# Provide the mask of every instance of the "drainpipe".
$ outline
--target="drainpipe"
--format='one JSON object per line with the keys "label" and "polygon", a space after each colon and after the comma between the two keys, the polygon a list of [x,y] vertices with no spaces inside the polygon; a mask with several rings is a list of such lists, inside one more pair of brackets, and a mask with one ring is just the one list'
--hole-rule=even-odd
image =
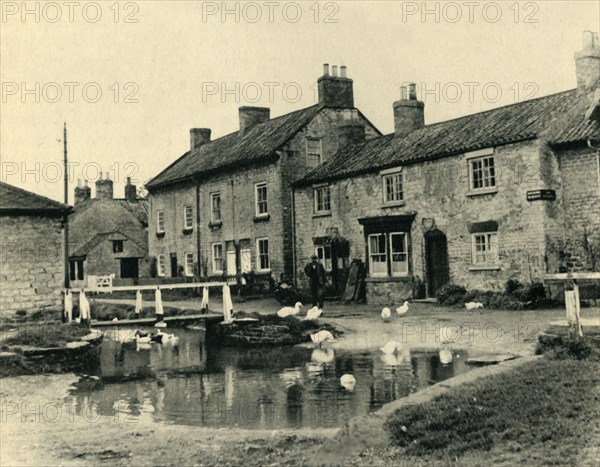
{"label": "drainpipe", "polygon": [[198,178],[195,181],[196,194],[195,198],[196,210],[196,246],[197,250],[198,272],[199,280],[201,280],[202,274],[206,275],[206,271],[203,271],[202,263],[201,236],[200,228],[201,226],[200,203],[200,183]]}
{"label": "drainpipe", "polygon": [[597,167],[597,168],[598,193],[600,197],[600,147],[594,145],[594,144],[591,139],[587,138],[587,143],[588,147],[596,151]]}
{"label": "drainpipe", "polygon": [[291,211],[292,233],[292,279],[294,288],[297,288],[296,262],[296,240],[295,217],[295,189],[292,185],[291,196]]}

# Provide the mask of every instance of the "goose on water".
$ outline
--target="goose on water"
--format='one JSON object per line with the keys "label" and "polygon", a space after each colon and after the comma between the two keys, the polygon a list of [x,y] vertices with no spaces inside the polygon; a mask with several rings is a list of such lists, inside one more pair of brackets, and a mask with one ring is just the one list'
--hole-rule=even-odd
{"label": "goose on water", "polygon": [[284,307],[280,309],[277,313],[277,315],[281,318],[292,316],[299,314],[300,312],[301,307],[303,306],[301,302],[296,302],[295,306],[293,307]]}
{"label": "goose on water", "polygon": [[326,330],[322,330],[310,335],[311,341],[316,344],[320,346],[324,343],[335,340],[334,339],[334,337],[332,333]]}
{"label": "goose on water", "polygon": [[323,311],[316,306],[314,306],[314,307],[308,310],[306,315],[304,319],[307,320],[311,321],[315,321],[317,319],[322,315]]}

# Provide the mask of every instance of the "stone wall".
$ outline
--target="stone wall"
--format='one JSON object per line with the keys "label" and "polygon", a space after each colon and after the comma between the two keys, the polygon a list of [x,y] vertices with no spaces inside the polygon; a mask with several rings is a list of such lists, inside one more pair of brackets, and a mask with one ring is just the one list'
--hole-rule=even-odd
{"label": "stone wall", "polygon": [[[409,277],[394,284],[368,283],[367,289],[382,288],[381,295],[390,301],[394,290],[398,290],[394,301],[397,305],[406,297],[407,283],[425,281],[424,242],[423,222],[430,225],[432,221],[447,237],[451,282],[484,290],[502,289],[506,281],[512,278],[527,282],[540,278],[545,271],[545,213],[547,201],[527,202],[526,191],[545,188],[542,176],[540,153],[537,141],[495,147],[495,163],[497,170],[497,189],[495,193],[473,195],[469,193],[468,162],[464,154],[404,167],[404,204],[392,207],[383,207],[382,175],[374,173],[336,181],[331,184],[331,214],[325,216],[313,214],[313,187],[296,190],[295,201],[297,260],[296,274],[301,285],[305,285],[302,268],[314,251],[313,237],[327,235],[334,229],[350,242],[350,257],[366,261],[366,246],[363,228],[356,219],[365,217],[384,216],[414,213],[416,217],[412,225],[409,242]],[[471,257],[471,237],[467,224],[492,220],[498,222],[499,262],[487,268],[473,268]]]}
{"label": "stone wall", "polygon": [[1,216],[0,221],[0,237],[2,238],[0,292],[0,316],[5,317],[20,309],[30,311],[53,307],[62,309],[62,288],[64,284],[63,242],[62,235],[61,219],[56,218],[21,216]]}

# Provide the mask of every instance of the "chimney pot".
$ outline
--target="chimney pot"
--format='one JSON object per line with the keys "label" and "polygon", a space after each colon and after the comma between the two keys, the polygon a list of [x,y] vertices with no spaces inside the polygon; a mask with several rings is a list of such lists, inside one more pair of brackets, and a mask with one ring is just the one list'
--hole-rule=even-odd
{"label": "chimney pot", "polygon": [[329,65],[330,64],[327,63],[323,64],[323,76],[329,76]]}
{"label": "chimney pot", "polygon": [[127,177],[127,183],[125,186],[125,197],[128,202],[136,202],[137,200],[137,191],[136,186],[131,184],[131,177]]}
{"label": "chimney pot", "polygon": [[211,129],[207,128],[191,128],[190,131],[190,149],[193,150],[198,148],[206,143],[210,142],[211,138]]}
{"label": "chimney pot", "polygon": [[337,77],[337,72],[338,68],[337,65],[333,65],[332,68],[332,75],[333,77]]}
{"label": "chimney pot", "polygon": [[82,186],[81,179],[78,179],[78,184],[74,191],[74,204],[76,205],[91,198],[91,190],[87,184],[87,179],[85,182],[85,186]]}
{"label": "chimney pot", "polygon": [[239,108],[240,132],[241,137],[254,127],[259,124],[269,121],[270,117],[270,108],[260,107],[243,106]]}
{"label": "chimney pot", "polygon": [[345,66],[341,66],[340,69],[340,77],[345,78],[347,77],[347,67]]}
{"label": "chimney pot", "polygon": [[106,173],[107,177],[104,179],[99,179],[96,183],[96,199],[113,199],[113,182],[108,176],[108,172]]}
{"label": "chimney pot", "polygon": [[[320,105],[335,108],[354,108],[353,87],[353,83],[352,79],[343,76],[344,80],[337,77],[337,65],[332,67],[332,76],[325,75],[317,79],[318,89],[318,101]],[[341,67],[342,73],[345,74],[345,67]]]}
{"label": "chimney pot", "polygon": [[588,90],[597,83],[600,78],[600,43],[597,32],[588,31],[584,31],[582,37],[582,43],[583,49],[575,54],[577,86],[579,92],[584,92]]}
{"label": "chimney pot", "polygon": [[394,102],[393,107],[394,113],[395,135],[404,136],[424,126],[424,102],[417,100],[415,83],[404,83],[401,87],[401,97],[399,101]]}

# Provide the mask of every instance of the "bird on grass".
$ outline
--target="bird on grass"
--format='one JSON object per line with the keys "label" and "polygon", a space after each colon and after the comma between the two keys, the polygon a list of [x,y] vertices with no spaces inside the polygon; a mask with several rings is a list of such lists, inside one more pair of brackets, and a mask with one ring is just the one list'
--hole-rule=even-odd
{"label": "bird on grass", "polygon": [[349,391],[353,391],[356,383],[356,380],[353,375],[349,374],[344,374],[340,379],[340,383],[342,387]]}
{"label": "bird on grass", "polygon": [[316,306],[314,306],[314,307],[308,310],[306,315],[304,319],[307,320],[311,321],[315,321],[317,319],[322,315],[323,311]]}
{"label": "bird on grass", "polygon": [[382,309],[381,314],[381,318],[385,321],[383,322],[387,322],[390,320],[391,316],[391,310],[387,307],[386,307]]}
{"label": "bird on grass", "polygon": [[465,302],[465,307],[467,310],[471,310],[480,308],[484,308],[484,306],[482,303],[478,302],[467,302],[466,304]]}
{"label": "bird on grass", "polygon": [[316,333],[312,334],[310,334],[311,341],[321,347],[323,343],[329,342],[334,340],[334,337],[332,333],[326,330],[321,330]]}
{"label": "bird on grass", "polygon": [[300,310],[303,306],[301,302],[296,302],[295,306],[293,307],[289,307],[289,306],[281,308],[277,313],[277,316],[281,318],[292,316],[296,315],[300,313]]}
{"label": "bird on grass", "polygon": [[395,309],[398,315],[403,315],[407,313],[409,309],[409,303],[408,301],[404,301],[403,305],[402,305]]}

